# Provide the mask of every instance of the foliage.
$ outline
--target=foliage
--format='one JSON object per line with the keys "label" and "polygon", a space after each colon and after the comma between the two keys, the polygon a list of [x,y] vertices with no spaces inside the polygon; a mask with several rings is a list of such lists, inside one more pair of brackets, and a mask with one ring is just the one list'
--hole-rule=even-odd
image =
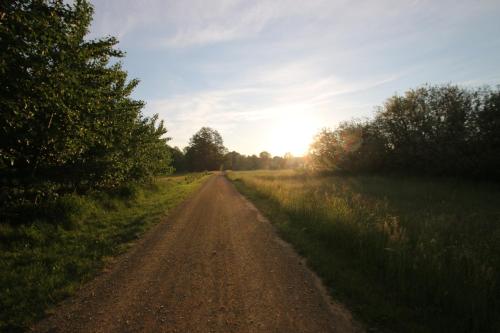
{"label": "foliage", "polygon": [[262,169],[268,169],[270,168],[270,164],[272,157],[270,153],[266,151],[262,151],[259,155],[259,168]]}
{"label": "foliage", "polygon": [[345,301],[370,325],[398,332],[444,332],[498,332],[500,313],[500,195],[498,187],[484,183],[431,178],[414,178],[367,176],[322,176],[289,170],[285,171],[229,172],[239,190],[250,197],[277,227],[281,234],[297,248],[330,287],[335,297]]}
{"label": "foliage", "polygon": [[203,127],[191,137],[189,144],[185,149],[185,157],[188,169],[189,171],[218,170],[221,166],[226,149],[223,144],[222,138],[218,131],[208,127]]}
{"label": "foliage", "polygon": [[210,128],[204,127],[199,131],[193,135],[188,146],[184,150],[184,154],[178,147],[170,148],[170,152],[172,156],[173,166],[176,172],[183,172],[189,170],[203,171],[204,170],[213,170],[221,168],[228,170],[283,169],[292,168],[300,168],[304,166],[304,157],[294,157],[289,152],[282,157],[278,156],[272,156],[268,151],[262,151],[259,156],[253,155],[244,155],[234,151],[228,152],[224,146],[222,138],[218,132]]}
{"label": "foliage", "polygon": [[334,130],[326,129],[319,133],[311,146],[310,153],[311,166],[316,170],[337,171],[385,171],[408,172],[416,174],[439,175],[479,178],[500,179],[500,89],[493,90],[486,88],[472,90],[451,86],[426,86],[406,92],[404,96],[394,96],[388,99],[383,106],[379,107],[375,117],[368,121],[354,121],[342,124]]}
{"label": "foliage", "polygon": [[66,194],[59,198],[45,215],[39,215],[34,223],[15,226],[0,223],[0,332],[23,331],[35,321],[43,316],[46,310],[63,298],[75,292],[85,280],[90,279],[103,265],[107,257],[117,254],[125,250],[130,242],[136,239],[144,232],[163,218],[168,211],[179,203],[202,184],[206,179],[205,174],[193,174],[186,176],[172,176],[159,178],[149,185],[129,184],[123,185],[110,192],[93,192],[86,195]]}
{"label": "foliage", "polygon": [[112,37],[89,40],[85,38],[92,18],[93,9],[87,0],[78,0],[70,4],[59,0],[52,1],[16,0],[1,3],[0,8],[0,121],[0,181],[2,201],[12,205],[35,204],[52,199],[62,194],[74,191],[83,192],[97,188],[113,188],[132,180],[139,181],[150,179],[153,175],[170,172],[170,156],[164,136],[166,132],[162,122],[157,123],[157,117],[145,118],[141,113],[143,102],[132,99],[130,95],[137,84],[137,80],[127,81],[127,74],[113,58],[123,57],[123,53],[114,47],[118,41]]}
{"label": "foliage", "polygon": [[177,147],[170,147],[170,153],[172,157],[172,168],[173,166],[175,172],[183,172],[187,171],[187,164],[186,159],[183,152],[176,146]]}
{"label": "foliage", "polygon": [[264,151],[259,154],[259,156],[253,155],[248,156],[240,154],[234,150],[226,154],[224,158],[224,168],[227,170],[247,170],[268,169],[272,170],[298,168],[303,167],[304,163],[304,157],[294,157],[288,152],[284,157],[276,156],[272,157],[270,153]]}

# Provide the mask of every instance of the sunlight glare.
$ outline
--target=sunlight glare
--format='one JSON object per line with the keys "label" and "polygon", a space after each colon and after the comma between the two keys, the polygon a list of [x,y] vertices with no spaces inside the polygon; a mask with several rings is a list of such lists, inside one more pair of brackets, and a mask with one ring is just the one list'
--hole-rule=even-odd
{"label": "sunlight glare", "polygon": [[297,113],[288,115],[282,119],[278,120],[275,124],[270,145],[270,152],[275,155],[283,156],[285,153],[290,152],[294,156],[302,156],[306,154],[310,144],[312,141],[319,128],[317,121],[312,117],[305,114],[300,114]]}

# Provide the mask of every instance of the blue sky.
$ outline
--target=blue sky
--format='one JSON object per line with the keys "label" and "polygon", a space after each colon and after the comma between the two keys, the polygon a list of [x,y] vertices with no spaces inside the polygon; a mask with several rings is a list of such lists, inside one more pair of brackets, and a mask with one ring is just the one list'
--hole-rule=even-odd
{"label": "blue sky", "polygon": [[322,127],[333,127],[341,121],[371,116],[376,106],[392,95],[426,83],[435,84],[453,83],[467,86],[500,85],[500,1],[462,1],[434,0],[392,1],[278,0],[270,1],[186,0],[178,1],[156,0],[92,0],[95,11],[90,37],[112,35],[120,38],[119,48],[128,53],[122,64],[131,77],[142,80],[133,96],[146,102],[145,115],[157,113],[165,120],[173,144],[183,148],[201,126],[211,126],[220,132],[228,149],[251,155],[266,150],[279,156],[290,150],[295,156],[304,153],[314,134]]}

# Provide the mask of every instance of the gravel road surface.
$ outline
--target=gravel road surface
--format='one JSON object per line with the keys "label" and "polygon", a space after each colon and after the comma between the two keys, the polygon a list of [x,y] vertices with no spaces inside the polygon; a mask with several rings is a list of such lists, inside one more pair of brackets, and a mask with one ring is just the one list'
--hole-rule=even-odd
{"label": "gravel road surface", "polygon": [[170,214],[168,218],[148,232],[127,252],[109,264],[102,274],[87,284],[73,297],[63,302],[46,318],[32,328],[36,332],[265,332],[362,332],[343,306],[330,300],[320,282],[291,247],[279,239],[270,223],[245,199],[223,175],[217,174],[208,179],[200,189]]}

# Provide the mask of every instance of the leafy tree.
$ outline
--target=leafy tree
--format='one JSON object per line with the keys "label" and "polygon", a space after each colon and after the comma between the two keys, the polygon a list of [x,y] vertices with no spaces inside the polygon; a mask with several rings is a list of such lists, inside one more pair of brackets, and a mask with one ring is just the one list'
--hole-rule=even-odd
{"label": "leafy tree", "polygon": [[170,153],[172,157],[172,166],[175,170],[177,172],[182,172],[187,170],[186,159],[183,152],[177,146],[175,147],[169,147]]}
{"label": "leafy tree", "polygon": [[476,149],[471,149],[470,155],[473,162],[471,167],[479,173],[486,175],[491,175],[500,180],[500,88],[495,91],[481,91],[473,103],[474,112],[474,116],[471,121],[472,125],[470,142],[471,146],[476,147]]}
{"label": "leafy tree", "polygon": [[321,171],[336,171],[339,167],[341,156],[341,147],[337,133],[331,129],[324,128],[315,136],[314,140],[309,149],[309,157],[312,168]]}
{"label": "leafy tree", "polygon": [[229,170],[245,170],[246,168],[246,156],[242,155],[235,151],[231,151],[231,152],[226,153],[224,157],[224,169]]}
{"label": "leafy tree", "polygon": [[270,168],[274,170],[283,169],[286,167],[286,159],[283,157],[278,156],[274,156],[271,161],[270,166]]}
{"label": "leafy tree", "polygon": [[163,123],[157,121],[157,117],[147,118],[140,113],[145,103],[130,98],[130,94],[138,84],[137,80],[127,80],[127,74],[118,62],[110,63],[110,59],[123,57],[124,53],[114,48],[118,41],[113,36],[92,40],[85,39],[92,18],[93,8],[87,0],[79,0],[69,3],[59,0],[14,0],[0,3],[0,129],[0,178],[2,189],[0,194],[4,203],[19,200],[37,203],[44,199],[68,191],[115,187],[132,180],[144,181],[159,173],[170,172],[170,154],[167,148]]}
{"label": "leafy tree", "polygon": [[270,167],[271,159],[272,157],[270,153],[266,151],[262,151],[259,155],[259,168],[262,169],[269,169]]}
{"label": "leafy tree", "polygon": [[500,89],[492,90],[488,88],[474,89],[466,89],[455,86],[425,86],[408,91],[402,96],[397,95],[390,98],[380,107],[372,120],[343,123],[333,130],[327,128],[318,134],[311,146],[309,157],[313,168],[320,170],[334,171],[395,172],[491,179],[500,179]]}
{"label": "leafy tree", "polygon": [[188,169],[192,171],[215,170],[219,169],[221,167],[226,150],[223,144],[223,140],[218,131],[208,127],[203,127],[191,137],[189,144],[185,149],[185,155]]}
{"label": "leafy tree", "polygon": [[259,159],[259,157],[254,154],[247,157],[247,168],[250,170],[254,170],[258,169],[260,164]]}

